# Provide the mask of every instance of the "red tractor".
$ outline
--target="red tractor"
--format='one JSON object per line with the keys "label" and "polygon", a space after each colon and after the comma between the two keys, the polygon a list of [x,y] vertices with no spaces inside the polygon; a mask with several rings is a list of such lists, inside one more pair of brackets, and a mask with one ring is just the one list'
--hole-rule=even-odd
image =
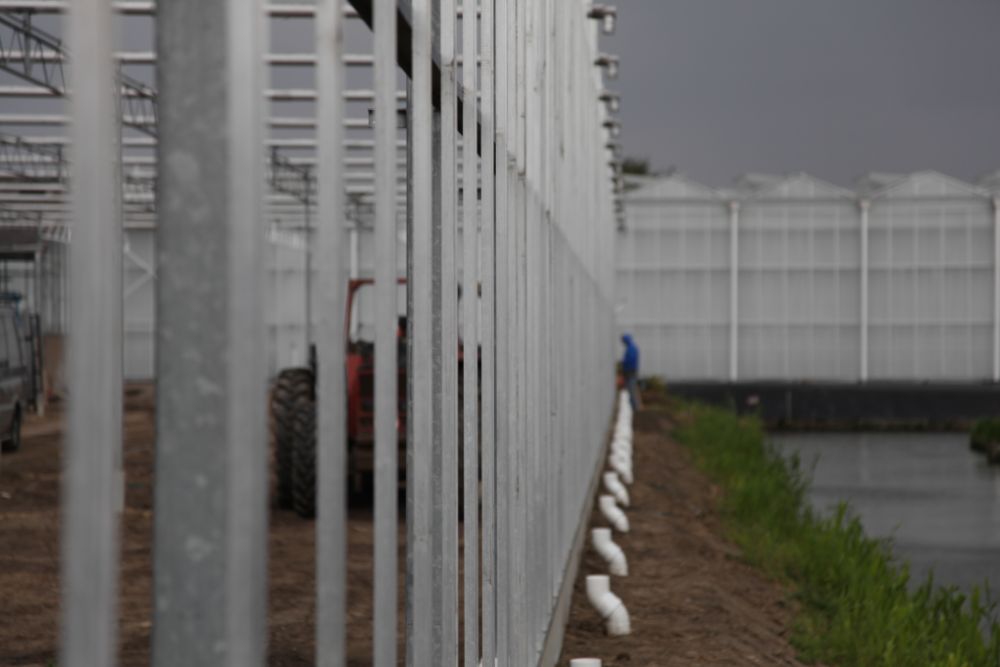
{"label": "red tractor", "polygon": [[[273,387],[270,406],[277,478],[277,502],[280,507],[290,508],[303,517],[314,517],[316,504],[316,449],[315,360],[308,367],[290,368],[280,372]],[[374,416],[374,342],[366,339],[363,332],[353,331],[351,325],[359,291],[374,284],[373,279],[353,279],[349,284],[345,322],[346,360],[348,471],[352,491],[358,493],[371,488],[373,468]],[[401,320],[397,333],[398,349],[398,418],[397,425],[401,456],[405,455],[406,407],[406,356],[405,321]],[[398,285],[406,285],[406,279],[398,279]]]}

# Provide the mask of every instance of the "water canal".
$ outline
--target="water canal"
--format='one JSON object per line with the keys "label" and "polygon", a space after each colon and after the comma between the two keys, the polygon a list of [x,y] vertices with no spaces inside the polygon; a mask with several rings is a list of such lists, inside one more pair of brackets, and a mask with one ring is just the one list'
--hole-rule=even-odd
{"label": "water canal", "polygon": [[861,519],[867,533],[873,537],[893,539],[895,556],[909,560],[915,581],[920,582],[932,571],[940,584],[955,585],[964,589],[988,580],[995,591],[1000,592],[1000,467],[990,467],[983,456],[969,450],[967,435],[956,433],[784,433],[771,435],[772,440],[787,456],[798,452],[804,470],[811,473],[810,499],[817,510],[828,511],[842,501],[849,502]]}

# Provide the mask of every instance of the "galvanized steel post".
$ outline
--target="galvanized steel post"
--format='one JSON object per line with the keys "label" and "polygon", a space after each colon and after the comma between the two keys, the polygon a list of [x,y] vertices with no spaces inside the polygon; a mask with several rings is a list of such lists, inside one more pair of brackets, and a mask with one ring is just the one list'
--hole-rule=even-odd
{"label": "galvanized steel post", "polygon": [[397,546],[398,449],[397,420],[397,355],[396,196],[396,151],[397,123],[396,92],[396,0],[377,0],[374,5],[375,19],[375,267],[376,309],[375,330],[375,603],[373,626],[375,648],[374,665],[396,666]]}
{"label": "galvanized steel post", "polygon": [[477,11],[475,0],[463,0],[463,35],[462,44],[463,66],[463,167],[461,208],[463,215],[463,302],[462,363],[463,427],[464,445],[462,461],[463,481],[463,574],[464,578],[463,611],[464,636],[463,647],[465,667],[476,667],[479,662],[479,511],[479,425],[478,416],[479,388],[479,350],[477,328],[480,298],[479,289],[479,188],[477,147],[478,131],[477,76],[478,72]]}
{"label": "galvanized steel post", "polygon": [[416,667],[432,664],[432,647],[441,630],[436,625],[432,602],[438,580],[434,567],[435,542],[431,534],[434,510],[434,409],[432,373],[433,319],[432,313],[433,199],[432,155],[433,145],[432,78],[432,0],[412,0],[412,63],[410,111],[413,126],[409,127],[411,188],[410,210],[411,222],[409,272],[410,310],[408,314],[412,336],[408,358],[409,396],[408,419],[412,421],[411,436],[407,443],[407,498],[408,516],[407,539],[407,666]]}
{"label": "galvanized steel post", "polygon": [[101,0],[83,0],[74,4],[69,16],[69,41],[75,53],[73,80],[76,93],[71,101],[73,149],[71,201],[75,232],[71,243],[68,288],[70,316],[68,359],[70,402],[63,480],[62,567],[63,584],[61,665],[86,667],[117,664],[119,528],[118,502],[123,484],[117,463],[122,459],[122,367],[121,286],[122,264],[116,146],[115,69],[112,57],[113,37],[111,7]]}
{"label": "galvanized steel post", "polygon": [[266,481],[264,351],[261,274],[263,157],[259,111],[263,97],[260,82],[261,7],[256,3],[180,1],[161,7],[158,17],[158,88],[164,100],[159,116],[159,191],[161,203],[158,233],[158,321],[157,466],[154,577],[156,607],[153,660],[156,665],[262,665],[265,651],[266,551]]}

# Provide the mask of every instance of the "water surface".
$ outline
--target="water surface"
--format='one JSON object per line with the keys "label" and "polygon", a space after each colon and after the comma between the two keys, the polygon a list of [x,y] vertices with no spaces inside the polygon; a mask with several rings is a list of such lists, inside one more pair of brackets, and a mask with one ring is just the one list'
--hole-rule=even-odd
{"label": "water surface", "polygon": [[790,433],[770,436],[785,454],[799,453],[805,471],[812,469],[811,502],[820,511],[828,511],[840,501],[848,501],[859,516],[870,537],[893,537],[895,555],[909,560],[915,580],[922,581],[933,568],[937,582],[966,588],[989,579],[993,589],[1000,593],[1000,467],[989,467],[984,456],[968,449],[968,435],[952,433]]}

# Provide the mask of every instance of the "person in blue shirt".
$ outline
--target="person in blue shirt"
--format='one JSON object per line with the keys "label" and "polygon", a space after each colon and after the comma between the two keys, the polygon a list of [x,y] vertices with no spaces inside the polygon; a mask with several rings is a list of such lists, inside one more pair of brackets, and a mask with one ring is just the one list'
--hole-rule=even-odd
{"label": "person in blue shirt", "polygon": [[621,338],[622,342],[625,346],[625,350],[622,362],[622,372],[626,388],[629,393],[630,403],[633,410],[637,410],[640,405],[640,401],[638,393],[637,380],[639,368],[639,349],[635,343],[631,335],[626,333]]}

